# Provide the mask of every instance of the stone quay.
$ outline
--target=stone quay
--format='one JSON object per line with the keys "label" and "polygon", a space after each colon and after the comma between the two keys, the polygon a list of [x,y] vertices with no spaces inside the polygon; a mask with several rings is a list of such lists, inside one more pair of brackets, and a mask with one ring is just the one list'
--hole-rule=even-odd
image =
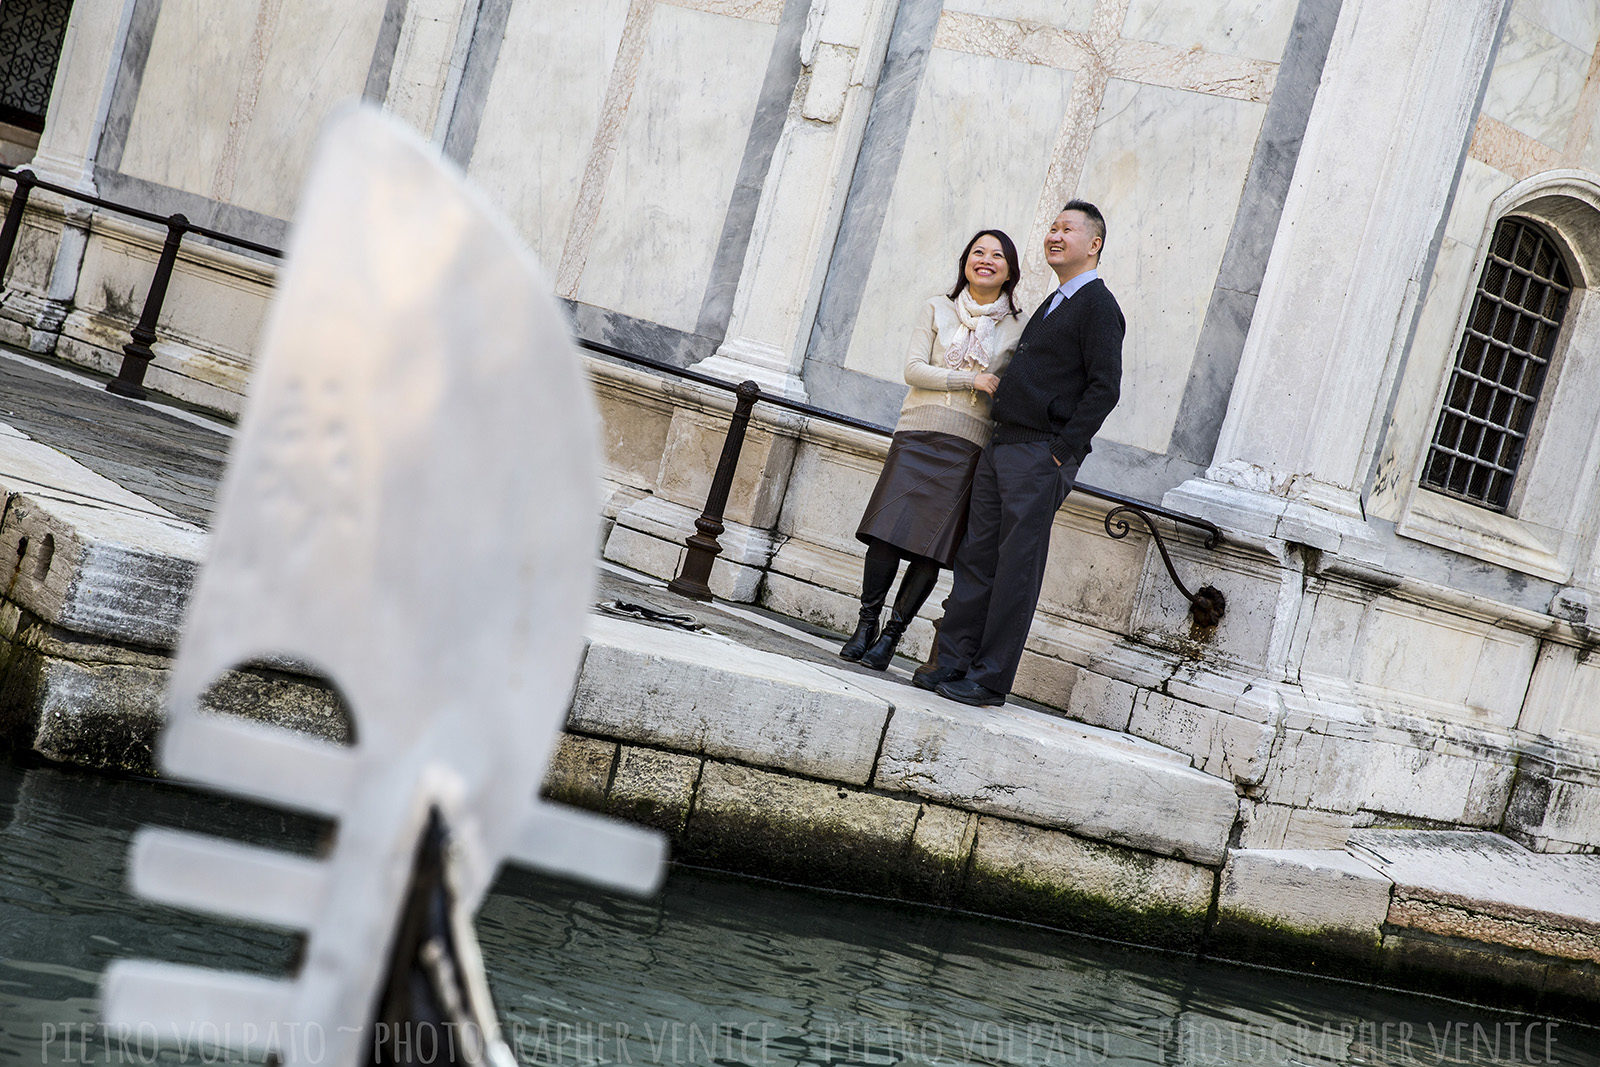
{"label": "stone quay", "polygon": [[[562,745],[542,789],[554,799],[663,830],[678,862],[988,914],[1207,956],[1261,962],[1575,1016],[1600,1003],[1600,855],[1539,851],[1492,829],[1345,818],[1324,844],[1261,846],[1256,792],[1265,775],[1310,765],[1198,721],[1179,731],[1195,678],[1144,688],[1081,665],[1058,708],[1023,698],[998,709],[971,709],[910,687],[904,658],[881,675],[836,660],[836,637],[813,624],[737,603],[693,605],[669,594],[655,576],[606,564],[595,600],[693,616],[698,630],[596,607]],[[0,613],[0,731],[12,746],[44,759],[114,772],[153,773],[164,683],[190,583],[205,556],[208,504],[227,446],[226,427],[177,411],[120,400],[71,375],[5,355],[0,362],[12,409],[0,431],[1,549],[13,563]],[[291,663],[259,662],[218,679],[211,706],[340,743],[351,726],[334,689]],[[1290,807],[1281,824],[1338,824],[1324,813]],[[739,580],[737,561],[717,572],[720,584]],[[1296,728],[1283,719],[1269,727],[1280,740]]]}

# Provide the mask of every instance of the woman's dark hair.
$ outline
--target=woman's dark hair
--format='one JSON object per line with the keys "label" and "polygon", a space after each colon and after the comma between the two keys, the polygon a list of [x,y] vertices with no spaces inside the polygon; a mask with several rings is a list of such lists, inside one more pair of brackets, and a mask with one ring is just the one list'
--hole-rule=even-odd
{"label": "woman's dark hair", "polygon": [[1001,293],[1006,298],[1012,317],[1020,314],[1012,293],[1020,277],[1020,263],[1015,244],[1007,234],[997,229],[985,229],[978,232],[968,241],[958,259],[956,284],[946,296],[953,301],[967,285],[965,274],[965,263],[977,241],[985,236],[992,236],[998,241],[1008,268],[1008,277],[1001,283]]}

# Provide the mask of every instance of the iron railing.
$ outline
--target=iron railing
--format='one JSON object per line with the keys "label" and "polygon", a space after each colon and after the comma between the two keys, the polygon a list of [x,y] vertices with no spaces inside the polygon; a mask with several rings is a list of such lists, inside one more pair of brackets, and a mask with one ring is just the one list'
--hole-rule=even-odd
{"label": "iron railing", "polygon": [[15,184],[3,224],[0,224],[0,289],[3,287],[32,190],[41,189],[83,203],[165,227],[166,236],[138,322],[130,332],[131,339],[123,348],[124,356],[117,375],[105,386],[109,392],[143,401],[148,395],[142,384],[153,354],[152,346],[157,339],[156,329],[182,241],[191,234],[275,258],[282,258],[281,250],[193,223],[181,213],[164,216],[38,179],[31,170],[0,165],[0,176],[11,178]]}
{"label": "iron railing", "polygon": [[[16,185],[0,232],[0,290],[4,284],[31,193],[35,188],[167,228],[167,234],[138,323],[132,329],[117,376],[106,385],[109,392],[140,400],[148,397],[142,383],[153,354],[157,326],[181,243],[189,233],[274,258],[282,258],[282,250],[192,223],[183,214],[161,215],[37,179],[31,170],[0,165],[0,176],[11,178]],[[735,407],[704,509],[695,524],[697,532],[686,539],[687,555],[669,589],[687,597],[709,601],[713,596],[708,584],[724,528],[724,512],[751,414],[759,401],[812,418],[886,437],[890,429],[813,405],[763,393],[753,380],[738,384],[631,353],[597,342],[580,339],[579,345],[598,354],[734,394]],[[1197,625],[1214,626],[1225,612],[1225,597],[1209,584],[1192,593],[1178,575],[1155,518],[1205,532],[1204,548],[1213,548],[1220,542],[1221,531],[1211,523],[1078,481],[1073,490],[1112,504],[1103,521],[1108,536],[1120,540],[1132,531],[1126,516],[1137,517],[1150,532],[1172,582],[1188,602]]]}
{"label": "iron railing", "polygon": [[[724,529],[723,514],[751,414],[758,401],[814,418],[886,437],[893,435],[889,428],[781,396],[763,394],[758,384],[749,380],[738,385],[695,371],[681,368],[583,338],[578,343],[587,350],[651,370],[734,393],[736,401],[729,428],[707,498],[705,509],[695,523],[697,532],[686,539],[687,555],[668,589],[699,601],[713,598],[708,582],[713,563],[721,550],[718,538]],[[1191,593],[1176,571],[1164,539],[1156,523],[1156,517],[1205,532],[1204,548],[1216,548],[1222,533],[1215,524],[1078,481],[1072,490],[1112,504],[1103,521],[1108,535],[1117,540],[1127,537],[1132,530],[1126,516],[1133,516],[1142,521],[1154,541],[1171,580],[1190,605],[1195,623],[1208,627],[1218,624],[1227,606],[1223,593],[1208,584]]]}

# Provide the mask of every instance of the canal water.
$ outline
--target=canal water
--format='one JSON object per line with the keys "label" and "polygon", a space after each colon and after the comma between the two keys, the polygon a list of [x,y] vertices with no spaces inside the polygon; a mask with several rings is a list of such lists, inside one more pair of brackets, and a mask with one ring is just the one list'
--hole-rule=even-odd
{"label": "canal water", "polygon": [[[508,871],[479,914],[480,939],[501,1018],[523,1064],[814,1065],[818,1067],[1003,1064],[1361,1067],[1600,1067],[1600,1033],[1581,1024],[1283,973],[1213,963],[968,916],[675,868],[658,899],[618,899]],[[327,830],[299,818],[159,784],[11,764],[0,759],[0,1064],[238,1062],[223,1046],[224,1033],[203,1028],[175,1034],[111,1035],[96,1024],[97,981],[110,960],[138,956],[281,975],[292,966],[298,947],[292,935],[210,921],[134,900],[123,886],[129,837],[140,824],[171,826],[305,851]],[[421,1031],[408,1036],[418,1060],[443,1059],[452,1035]],[[285,1033],[315,1059],[321,1035]]]}

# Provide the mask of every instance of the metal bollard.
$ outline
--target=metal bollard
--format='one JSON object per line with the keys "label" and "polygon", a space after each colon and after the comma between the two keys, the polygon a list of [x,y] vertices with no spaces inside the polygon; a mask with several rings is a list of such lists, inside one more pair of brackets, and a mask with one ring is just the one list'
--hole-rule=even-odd
{"label": "metal bollard", "polygon": [[131,331],[132,340],[124,346],[124,357],[117,376],[106,385],[107,390],[119,395],[135,399],[146,399],[148,394],[141,385],[154,353],[150,346],[158,339],[155,330],[170,281],[178,250],[184,235],[189,230],[189,220],[182,213],[169,216],[167,237],[163,247],[139,322]]}
{"label": "metal bollard", "polygon": [[32,189],[36,183],[35,175],[30,170],[20,169],[11,173],[16,185],[2,226],[0,224],[0,288],[2,288],[20,231],[22,221]]}
{"label": "metal bollard", "polygon": [[753,381],[745,381],[737,387],[735,409],[708,495],[704,511],[695,524],[698,532],[685,540],[688,550],[678,575],[667,585],[669,590],[684,597],[705,601],[714,599],[708,583],[715,557],[722,551],[717,538],[725,528],[722,519],[753,407],[760,396],[760,387]]}

